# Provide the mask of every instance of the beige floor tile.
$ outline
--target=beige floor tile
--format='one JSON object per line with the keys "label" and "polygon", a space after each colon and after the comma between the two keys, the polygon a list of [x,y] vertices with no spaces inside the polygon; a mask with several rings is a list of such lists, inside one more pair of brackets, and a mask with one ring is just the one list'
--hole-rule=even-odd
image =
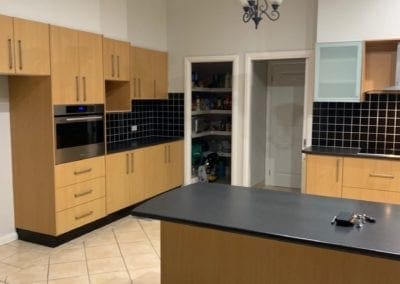
{"label": "beige floor tile", "polygon": [[110,244],[112,245],[107,245],[92,247],[87,247],[86,250],[86,256],[88,260],[115,257],[119,257],[121,256],[119,248],[117,244]]}
{"label": "beige floor tile", "polygon": [[11,256],[19,251],[19,249],[15,246],[9,245],[8,244],[0,246],[0,262],[3,258],[4,259]]}
{"label": "beige floor tile", "polygon": [[15,266],[21,268],[25,268],[34,264],[39,264],[37,263],[39,260],[43,260],[43,257],[45,257],[45,254],[35,251],[28,250],[28,251],[20,253],[15,254],[7,258],[2,260],[3,263]]}
{"label": "beige floor tile", "polygon": [[142,228],[137,220],[129,218],[130,219],[125,219],[114,224],[113,227],[115,232],[122,232],[137,231],[141,231],[142,229]]}
{"label": "beige floor tile", "polygon": [[141,242],[125,243],[121,243],[120,246],[121,251],[124,257],[127,256],[141,254],[150,253],[154,252],[153,246],[151,245],[150,241],[139,241]]}
{"label": "beige floor tile", "polygon": [[91,284],[111,284],[109,283],[128,284],[133,282],[130,279],[129,274],[125,271],[123,272],[116,272],[106,273],[100,274],[90,275],[90,280]]}
{"label": "beige floor tile", "polygon": [[52,280],[49,280],[48,284],[89,284],[89,279],[87,275],[83,276],[77,277],[75,277]]}
{"label": "beige floor tile", "polygon": [[50,264],[63,263],[73,262],[80,261],[85,261],[85,252],[83,246],[82,248],[72,249],[65,249],[58,251],[50,256]]}
{"label": "beige floor tile", "polygon": [[18,271],[21,269],[17,267],[5,264],[4,264],[0,262],[0,280],[4,280],[8,275]]}
{"label": "beige floor tile", "polygon": [[160,268],[154,267],[156,268],[145,268],[133,270],[130,271],[130,273],[133,283],[138,284],[157,284],[161,283],[161,281]]}
{"label": "beige floor tile", "polygon": [[47,280],[48,266],[49,265],[45,265],[37,266],[35,265],[12,273],[8,275],[7,279],[7,283],[14,284],[19,284],[34,283]]}
{"label": "beige floor tile", "polygon": [[160,240],[160,230],[159,228],[157,229],[145,229],[145,232],[149,239],[152,240]]}
{"label": "beige floor tile", "polygon": [[161,244],[160,240],[151,240],[151,243],[154,249],[158,255],[159,257],[161,254]]}
{"label": "beige floor tile", "polygon": [[145,230],[160,229],[160,221],[156,220],[146,219],[140,219],[139,221],[142,226]]}
{"label": "beige floor tile", "polygon": [[160,265],[160,260],[156,253],[155,252],[151,253],[150,253],[134,255],[124,257],[128,270],[136,270],[144,268],[158,268]]}
{"label": "beige floor tile", "polygon": [[87,261],[89,272],[89,274],[97,274],[111,272],[125,271],[126,269],[122,257],[114,257],[112,258],[108,258],[89,260]]}
{"label": "beige floor tile", "polygon": [[148,239],[145,233],[141,230],[139,231],[121,232],[115,232],[117,239],[120,244],[123,243],[127,243],[143,241],[147,241]]}
{"label": "beige floor tile", "polygon": [[17,241],[10,242],[9,245],[17,247],[21,249],[32,250],[39,252],[46,253],[50,253],[53,249],[49,247],[27,242],[20,240],[15,240]]}
{"label": "beige floor tile", "polygon": [[96,234],[85,240],[85,246],[87,247],[94,246],[98,246],[111,244],[115,244],[116,242],[114,235],[115,234],[111,231],[103,231],[105,232],[100,232]]}
{"label": "beige floor tile", "polygon": [[87,269],[86,262],[82,261],[80,262],[63,263],[57,264],[50,264],[49,271],[49,279],[53,280],[56,279],[82,276],[87,274]]}

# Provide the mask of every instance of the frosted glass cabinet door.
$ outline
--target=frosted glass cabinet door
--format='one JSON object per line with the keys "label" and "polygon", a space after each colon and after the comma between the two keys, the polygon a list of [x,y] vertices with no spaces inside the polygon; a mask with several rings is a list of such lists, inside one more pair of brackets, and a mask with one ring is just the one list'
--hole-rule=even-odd
{"label": "frosted glass cabinet door", "polygon": [[315,82],[315,101],[348,102],[359,102],[361,93],[361,80],[362,66],[363,42],[346,42],[344,43],[319,43],[316,47],[316,59]]}

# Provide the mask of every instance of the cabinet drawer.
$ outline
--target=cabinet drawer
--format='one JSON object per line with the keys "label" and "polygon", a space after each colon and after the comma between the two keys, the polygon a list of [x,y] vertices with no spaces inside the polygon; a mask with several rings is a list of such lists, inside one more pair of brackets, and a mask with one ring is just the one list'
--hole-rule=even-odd
{"label": "cabinet drawer", "polygon": [[379,190],[400,192],[400,162],[384,160],[374,159],[350,158],[344,158],[343,181],[343,186]]}
{"label": "cabinet drawer", "polygon": [[394,192],[377,190],[373,190],[357,188],[352,188],[344,187],[342,193],[342,197],[344,198],[360,200],[367,201],[387,203],[400,204],[400,193]]}
{"label": "cabinet drawer", "polygon": [[57,212],[94,200],[105,196],[105,177],[87,181],[70,186],[62,188],[56,189],[56,212]]}
{"label": "cabinet drawer", "polygon": [[55,168],[55,184],[56,188],[62,187],[78,183],[96,178],[105,176],[105,160],[104,155],[100,157],[93,158],[91,159],[87,159],[75,162],[58,165]]}
{"label": "cabinet drawer", "polygon": [[94,221],[101,218],[105,216],[105,198],[101,198],[75,207],[56,213],[56,219],[57,235],[59,235],[79,227]]}

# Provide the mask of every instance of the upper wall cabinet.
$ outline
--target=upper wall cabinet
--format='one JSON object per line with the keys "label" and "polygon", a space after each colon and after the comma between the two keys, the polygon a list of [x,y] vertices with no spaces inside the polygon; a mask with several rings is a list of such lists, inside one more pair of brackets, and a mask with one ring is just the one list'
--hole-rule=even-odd
{"label": "upper wall cabinet", "polygon": [[94,34],[55,26],[51,26],[51,40],[52,86],[53,104],[57,105],[68,104],[100,104],[104,103],[104,87],[102,63],[102,36]]}
{"label": "upper wall cabinet", "polygon": [[359,102],[362,93],[361,88],[363,54],[364,44],[361,42],[346,42],[344,43],[321,43],[316,45],[316,59],[315,82],[315,101],[348,102]]}
{"label": "upper wall cabinet", "polygon": [[168,70],[168,53],[135,47],[131,47],[131,89],[132,99],[168,99]]}
{"label": "upper wall cabinet", "polygon": [[130,45],[128,42],[119,41],[111,39],[105,38],[103,40],[103,50],[104,72],[104,79],[114,81],[130,81],[129,59]]}
{"label": "upper wall cabinet", "polygon": [[4,74],[33,75],[50,75],[49,36],[49,25],[47,24],[9,17],[0,15],[0,73]]}

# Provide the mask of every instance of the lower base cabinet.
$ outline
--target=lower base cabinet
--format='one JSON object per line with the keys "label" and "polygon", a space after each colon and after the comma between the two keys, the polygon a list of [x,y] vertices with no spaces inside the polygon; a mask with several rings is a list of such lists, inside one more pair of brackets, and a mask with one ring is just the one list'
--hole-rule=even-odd
{"label": "lower base cabinet", "polygon": [[174,142],[148,147],[136,150],[113,154],[106,156],[106,208],[107,214],[109,214],[155,196],[169,190],[177,187],[183,184],[183,141]]}

